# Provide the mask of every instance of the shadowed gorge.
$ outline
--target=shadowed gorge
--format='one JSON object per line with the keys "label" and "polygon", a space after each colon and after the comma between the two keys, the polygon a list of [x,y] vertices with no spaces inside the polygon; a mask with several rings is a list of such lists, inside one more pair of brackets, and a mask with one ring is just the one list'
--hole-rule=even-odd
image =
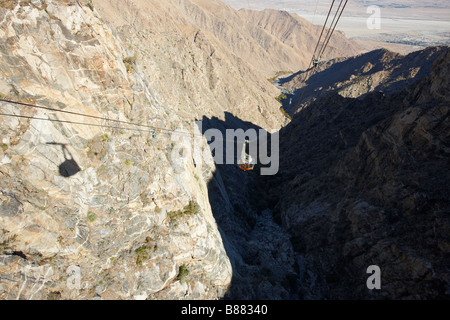
{"label": "shadowed gorge", "polygon": [[[449,157],[448,78],[445,74],[450,62],[449,50],[444,48],[434,63],[432,70],[424,79],[409,86],[397,93],[389,94],[370,93],[359,99],[343,97],[334,92],[298,112],[291,123],[281,130],[281,167],[279,175],[272,180],[272,185],[282,197],[274,209],[276,219],[289,233],[295,250],[299,255],[305,276],[300,287],[304,297],[316,299],[413,299],[448,298],[449,291],[448,272],[449,253],[448,248],[449,208],[448,187],[450,180],[448,167]],[[371,292],[365,287],[366,267],[378,264],[382,270],[383,290]]]}
{"label": "shadowed gorge", "polygon": [[[299,299],[296,280],[299,272],[295,254],[288,236],[282,228],[274,222],[272,213],[275,197],[270,200],[263,185],[261,185],[260,166],[256,167],[252,172],[243,172],[236,164],[218,164],[211,180],[208,184],[208,192],[212,210],[224,243],[225,249],[233,267],[233,278],[224,299],[252,300],[289,299]],[[231,114],[226,112],[224,120],[203,118],[202,125],[203,133],[212,128],[222,131],[241,129],[245,131],[252,129],[261,129],[251,123],[242,121]],[[239,143],[236,143],[237,158],[240,154]]]}
{"label": "shadowed gorge", "polygon": [[[450,48],[441,45],[403,55],[383,49],[366,52],[340,32],[334,34],[325,55],[314,70],[306,70],[322,27],[312,24],[294,14],[278,10],[237,10],[217,0],[66,0],[0,1],[0,220],[0,300],[213,300],[446,299],[450,298],[449,105]],[[372,289],[367,285],[369,265],[381,269],[381,289]]]}

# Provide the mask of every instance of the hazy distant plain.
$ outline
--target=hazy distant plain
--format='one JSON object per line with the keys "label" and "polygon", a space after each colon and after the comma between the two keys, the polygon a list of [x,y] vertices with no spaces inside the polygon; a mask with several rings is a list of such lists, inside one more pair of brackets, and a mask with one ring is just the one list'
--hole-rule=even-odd
{"label": "hazy distant plain", "polygon": [[[358,41],[364,47],[368,50],[384,47],[402,53],[406,53],[435,45],[450,45],[450,0],[439,1],[431,0],[408,0],[398,1],[384,0],[380,1],[350,0],[338,25],[337,29],[345,33],[348,37]],[[280,1],[258,0],[222,0],[236,9],[245,8],[256,10],[268,8],[288,11],[297,14],[315,24],[323,25],[332,0],[288,0]],[[367,21],[371,14],[366,11],[370,5],[376,5],[380,7],[381,13],[381,20],[380,29],[368,29]]]}

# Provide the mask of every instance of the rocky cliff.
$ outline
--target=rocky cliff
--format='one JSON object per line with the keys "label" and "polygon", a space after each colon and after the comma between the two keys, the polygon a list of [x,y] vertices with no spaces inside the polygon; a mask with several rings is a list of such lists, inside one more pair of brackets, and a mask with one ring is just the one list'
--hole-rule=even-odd
{"label": "rocky cliff", "polygon": [[[209,129],[280,129],[285,120],[274,97],[280,93],[267,79],[269,73],[303,65],[309,45],[320,30],[291,15],[276,11],[236,11],[218,1],[70,0],[7,0],[0,3],[0,75],[0,299],[203,299],[448,298],[449,290],[448,149],[448,84],[449,53],[447,48],[433,48],[404,57],[383,50],[350,59],[341,58],[318,66],[324,87],[308,96],[310,105],[293,115],[293,121],[281,130],[280,171],[276,176],[260,177],[258,165],[253,173],[244,172],[235,165],[216,165],[205,138],[194,138]],[[374,264],[382,267],[382,291],[368,291],[366,268]],[[332,53],[343,56],[359,50],[338,33]],[[202,126],[192,125],[195,119],[202,120]],[[199,149],[190,150],[192,139]]]}
{"label": "rocky cliff", "polygon": [[[297,70],[307,67],[317,38],[321,29],[296,16],[283,12],[268,10],[261,16],[258,12],[237,11],[217,0],[177,0],[163,1],[123,0],[118,1],[96,0],[95,7],[101,15],[103,20],[117,31],[130,55],[135,56],[142,67],[142,71],[146,77],[168,102],[178,107],[178,112],[185,118],[217,117],[225,121],[223,110],[231,111],[236,117],[253,123],[267,130],[280,128],[284,121],[278,102],[273,99],[281,93],[268,80],[278,71]],[[331,45],[333,54],[339,57],[355,55],[361,51],[356,44],[337,33]]]}
{"label": "rocky cliff", "polygon": [[209,204],[206,182],[213,176],[214,164],[208,151],[201,166],[188,157],[178,160],[176,156],[186,143],[163,130],[155,139],[149,131],[126,123],[133,123],[161,128],[194,130],[155,89],[142,71],[142,67],[131,57],[133,53],[102,20],[89,1],[1,1],[0,6],[0,87],[1,97],[77,113],[123,121],[120,126],[115,122],[87,118],[76,115],[21,106],[5,102],[0,103],[1,113],[24,117],[0,116],[1,139],[0,162],[0,299],[215,299],[224,295],[231,280],[231,266]]}
{"label": "rocky cliff", "polygon": [[[281,174],[272,180],[272,192],[278,192],[279,199],[275,210],[277,219],[291,235],[291,241],[299,256],[301,291],[304,298],[361,299],[448,299],[450,292],[449,263],[450,231],[448,187],[450,182],[449,167],[449,86],[447,73],[450,66],[450,51],[446,48],[435,61],[431,72],[422,80],[392,94],[370,93],[357,99],[332,93],[322,98],[296,114],[293,121],[281,133]],[[366,286],[367,268],[377,264],[381,269],[382,289],[370,291]],[[429,55],[430,49],[416,55]]]}
{"label": "rocky cliff", "polygon": [[405,56],[385,49],[380,49],[348,58],[336,58],[320,63],[317,68],[298,72],[280,81],[284,87],[288,88],[292,93],[292,104],[285,106],[290,114],[294,114],[317,99],[334,92],[344,97],[359,98],[371,92],[380,92],[384,94],[391,94],[400,91],[409,85],[421,79],[430,73],[432,65],[438,56],[444,51],[447,47],[431,47],[424,50],[413,52]]}
{"label": "rocky cliff", "polygon": [[[1,75],[0,82],[2,145],[0,152],[1,192],[1,298],[8,299],[212,299],[225,296],[247,298],[285,298],[291,295],[275,279],[286,281],[292,276],[293,250],[289,244],[284,250],[274,249],[289,264],[277,275],[278,258],[251,260],[276,239],[284,239],[281,229],[272,222],[268,212],[262,217],[251,206],[234,178],[240,176],[239,185],[251,185],[251,178],[233,167],[223,170],[223,179],[215,165],[205,141],[200,142],[202,163],[181,155],[188,143],[172,132],[185,129],[191,134],[197,131],[192,125],[193,120],[217,119],[226,129],[233,123],[251,123],[259,128],[278,129],[285,120],[274,97],[280,93],[252,62],[278,58],[265,51],[255,39],[250,40],[263,57],[247,61],[240,54],[249,50],[247,28],[254,28],[235,11],[219,2],[179,1],[23,1],[11,0],[0,3],[0,37],[5,40],[0,47]],[[250,255],[242,244],[248,240],[252,238]],[[265,281],[259,284],[261,267],[265,266]],[[234,46],[237,38],[246,49],[242,51]],[[226,203],[214,192],[217,185]],[[156,138],[149,127],[160,128]],[[226,24],[224,35],[220,31],[219,24]],[[226,34],[234,34],[227,42]],[[8,102],[13,100],[30,106]],[[230,290],[232,275],[234,289]]]}
{"label": "rocky cliff", "polygon": [[175,112],[186,120],[200,119],[204,116],[216,116],[224,119],[224,110],[229,110],[247,121],[251,120],[268,130],[280,128],[283,118],[278,109],[277,102],[273,99],[277,94],[277,90],[260,74],[249,65],[233,54],[218,40],[206,30],[198,28],[190,23],[185,15],[174,3],[157,1],[102,1],[96,1],[96,6],[105,21],[115,29],[122,40],[130,56],[136,57],[145,77],[167,102],[173,106]]}

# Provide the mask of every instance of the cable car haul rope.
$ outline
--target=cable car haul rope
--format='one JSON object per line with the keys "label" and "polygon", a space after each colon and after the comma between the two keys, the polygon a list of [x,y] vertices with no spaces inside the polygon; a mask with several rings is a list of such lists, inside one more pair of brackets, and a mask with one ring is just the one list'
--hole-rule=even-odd
{"label": "cable car haul rope", "polygon": [[[145,133],[150,133],[152,138],[157,138],[157,133],[168,134],[175,134],[187,136],[191,138],[195,138],[195,136],[186,132],[174,130],[142,124],[112,119],[104,117],[91,115],[44,106],[23,102],[0,98],[0,102],[7,103],[19,106],[72,115],[84,117],[92,119],[116,123],[119,125],[88,123],[77,121],[48,118],[9,113],[6,113],[0,110],[0,116],[43,121],[63,123],[77,125],[88,126],[102,128],[122,130],[126,130]],[[251,156],[246,153],[247,146],[250,141],[248,139],[244,141],[241,157],[238,163],[239,168],[245,171],[253,170],[254,166],[254,162]],[[125,127],[122,125],[130,125],[134,127]],[[219,139],[223,141],[229,141],[225,139]]]}
{"label": "cable car haul rope", "polygon": [[341,0],[331,23],[329,27],[325,37],[322,43],[322,45],[319,51],[317,51],[321,42],[322,38],[332,11],[335,4],[336,0],[333,0],[332,2],[325,21],[315,48],[313,54],[308,70],[313,66],[315,66],[314,61],[320,62],[321,59],[326,49],[340,19],[344,10],[349,0]]}
{"label": "cable car haul rope", "polygon": [[126,127],[109,125],[89,123],[80,122],[65,120],[54,119],[46,118],[41,118],[33,116],[28,116],[4,113],[0,113],[1,116],[5,116],[12,117],[38,120],[63,123],[97,127],[102,127],[110,129],[118,129],[142,132],[148,132],[153,134],[155,132],[173,132],[182,134],[186,134],[184,133],[173,130],[141,124],[119,120],[111,119],[109,118],[91,115],[70,111],[43,106],[22,102],[1,98],[0,97],[0,102],[8,103],[21,106],[37,109],[62,113],[72,115],[80,116],[93,119],[112,122],[114,123],[130,125],[137,127],[146,128],[144,129],[132,128]]}
{"label": "cable car haul rope", "polygon": [[[13,114],[0,112],[0,116],[14,117],[19,118],[63,123],[112,129],[126,130],[151,133],[152,138],[156,138],[157,133],[176,133],[183,135],[194,136],[185,132],[177,131],[158,127],[102,117],[98,116],[90,115],[43,106],[0,98],[0,102],[8,103],[21,106],[72,115],[80,116],[97,120],[112,122],[118,124],[117,126],[111,125],[88,123],[66,120],[55,119]],[[338,23],[349,0],[341,0],[326,34],[319,52],[318,50],[325,30],[336,0],[333,0],[332,2],[311,59],[304,82],[309,79],[309,74],[312,70],[313,73],[320,62]],[[249,141],[245,139],[243,146],[239,167],[245,171],[249,171],[253,170],[255,165],[253,159],[246,151]],[[305,88],[300,99],[301,102],[306,89]],[[120,125],[130,125],[135,127],[124,127]],[[317,1],[316,10],[318,4]]]}
{"label": "cable car haul rope", "polygon": [[[320,62],[333,34],[345,8],[349,0],[341,0],[332,20],[324,39],[322,42],[322,37],[327,26],[329,18],[335,4],[336,0],[333,0],[329,10],[323,26],[318,40],[308,67],[306,75],[303,81],[304,84],[314,73],[317,67]],[[299,100],[302,101],[306,90],[306,85]],[[321,41],[322,45],[318,51]],[[313,73],[310,75],[311,71]]]}

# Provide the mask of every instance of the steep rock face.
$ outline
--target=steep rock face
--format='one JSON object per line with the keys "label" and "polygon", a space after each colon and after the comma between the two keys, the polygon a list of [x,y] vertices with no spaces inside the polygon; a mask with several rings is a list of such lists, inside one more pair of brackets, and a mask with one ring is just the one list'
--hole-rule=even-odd
{"label": "steep rock face", "polygon": [[[285,119],[279,110],[279,103],[274,99],[280,91],[267,81],[267,77],[231,51],[227,45],[208,28],[212,22],[205,25],[192,22],[198,14],[209,21],[223,12],[223,19],[231,18],[236,15],[232,9],[217,1],[205,1],[202,7],[195,6],[191,1],[163,1],[123,0],[118,1],[100,0],[96,2],[96,7],[105,21],[115,28],[131,55],[135,55],[142,68],[142,72],[155,89],[160,93],[179,115],[188,120],[216,117],[225,120],[224,110],[232,113],[244,121],[250,121],[267,130],[280,128]],[[233,26],[235,32],[239,30],[237,26]]]}
{"label": "steep rock face", "polygon": [[[286,181],[279,191],[282,200],[278,203],[276,213],[280,223],[291,232],[291,240],[298,254],[301,268],[301,292],[305,298],[334,298],[401,299],[448,298],[450,293],[449,258],[450,203],[448,198],[449,172],[449,157],[448,78],[446,74],[450,64],[450,54],[447,49],[435,62],[432,71],[425,79],[395,94],[383,96],[376,92],[360,99],[344,98],[336,93],[320,99],[297,114],[291,124],[282,131],[281,174],[274,182]],[[382,290],[368,290],[366,269],[371,265],[378,265],[381,269]]]}
{"label": "steep rock face", "polygon": [[[279,110],[279,104],[273,99],[281,93],[267,80],[276,72],[284,70],[296,70],[307,67],[321,29],[291,14],[270,10],[265,11],[262,17],[257,13],[237,11],[219,1],[203,0],[163,1],[123,0],[118,1],[98,0],[94,4],[106,22],[117,29],[131,55],[135,55],[143,67],[142,71],[168,102],[178,107],[185,117],[217,117],[224,121],[223,109],[229,111],[244,121],[249,121],[265,129],[279,129],[284,122],[284,118]],[[332,57],[341,56],[350,56],[361,52],[355,44],[336,32],[336,36],[332,42]]]}
{"label": "steep rock face", "polygon": [[[5,299],[213,299],[224,296],[231,280],[231,267],[209,205],[206,182],[211,178],[215,166],[208,149],[203,155],[203,162],[194,164],[191,157],[179,157],[188,142],[176,136],[160,133],[155,139],[146,127],[140,127],[0,102],[1,113],[26,117],[0,116],[1,143],[0,162],[0,298]],[[193,130],[160,97],[112,30],[103,23],[96,12],[79,1],[3,1],[0,5],[0,89],[1,97],[89,115],[159,127]],[[37,118],[74,122],[78,124],[44,121]],[[79,123],[90,123],[98,126],[85,126]],[[199,142],[207,150],[206,142]]]}
{"label": "steep rock face", "polygon": [[[244,60],[241,55],[248,47],[243,21],[238,17],[235,11],[217,1],[97,1],[96,6],[104,20],[116,28],[120,37],[130,51],[136,54],[137,60],[143,67],[142,71],[156,89],[173,106],[172,111],[184,119],[203,119],[203,129],[214,128],[223,132],[227,129],[263,128],[267,130],[280,128],[284,119],[274,98],[280,93],[267,79],[267,75],[256,70],[251,64],[259,58]],[[208,186],[209,200],[223,240],[226,251],[233,268],[233,278],[226,297],[232,299],[277,299],[296,298],[295,294],[286,283],[292,283],[296,273],[294,252],[282,230],[269,218],[271,213],[261,214],[266,207],[255,210],[249,202],[254,182],[251,175],[232,165],[217,166]],[[268,243],[273,249],[267,252]],[[238,51],[235,46],[241,46]]]}
{"label": "steep rock face", "polygon": [[[376,73],[387,65],[358,65],[347,95],[330,95],[300,112],[281,135],[281,174],[263,179],[243,172],[233,165],[216,166],[205,142],[200,140],[202,163],[185,154],[188,142],[162,130],[155,139],[147,128],[0,102],[0,113],[19,115],[24,118],[1,116],[0,181],[0,293],[1,299],[213,299],[225,297],[247,299],[346,298],[415,298],[448,297],[449,210],[448,195],[448,82],[449,52],[437,60],[431,76],[401,92],[408,83],[383,82],[383,74]],[[173,1],[107,0],[90,1],[10,1],[0,2],[0,70],[0,97],[45,105],[67,111],[169,129],[196,131],[189,126],[192,119],[210,120],[211,128],[280,128],[283,119],[273,98],[277,92],[256,65],[247,62],[234,50],[246,52],[247,36],[235,32],[245,12],[235,12],[215,1]],[[277,65],[275,39],[294,45],[292,18],[276,12],[252,13],[261,30],[248,26],[268,47],[261,51],[259,41],[250,41],[258,53],[273,48],[267,61],[270,71]],[[381,82],[368,87],[397,88],[387,94],[353,95],[352,84],[360,87],[372,71]],[[367,265],[381,265],[383,291],[369,292],[365,286]],[[434,60],[439,49],[432,49],[413,57]],[[81,124],[43,121],[37,118],[97,124],[104,127],[85,126]],[[399,59],[381,52],[393,69]],[[404,76],[427,73],[427,66],[420,70],[407,70]],[[232,14],[232,24],[225,23],[221,13]],[[272,210],[281,226],[273,223]],[[231,42],[222,41],[232,31]]]}

